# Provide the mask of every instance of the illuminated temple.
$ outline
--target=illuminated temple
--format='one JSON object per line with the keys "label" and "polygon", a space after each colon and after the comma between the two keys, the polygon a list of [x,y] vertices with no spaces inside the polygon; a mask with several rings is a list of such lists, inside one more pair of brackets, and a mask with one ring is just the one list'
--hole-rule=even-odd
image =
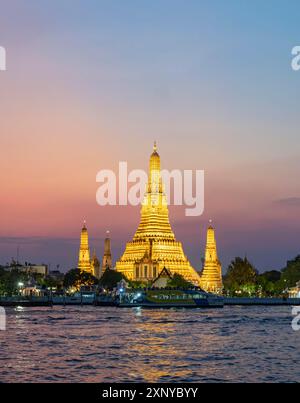
{"label": "illuminated temple", "polygon": [[181,243],[177,241],[170,225],[166,195],[163,190],[163,186],[161,176],[160,158],[155,143],[153,152],[150,159],[148,182],[146,192],[142,203],[140,223],[132,241],[127,244],[124,254],[116,264],[116,269],[125,275],[129,280],[143,281],[154,280],[165,267],[173,274],[177,273],[183,276],[187,280],[196,284],[200,284],[200,276],[191,265],[184,253],[183,248]]}
{"label": "illuminated temple", "polygon": [[222,278],[222,273],[221,264],[218,258],[216,244],[214,228],[210,225],[207,231],[207,241],[206,245],[204,267],[201,276],[200,285],[202,289],[209,292],[218,293],[222,292],[223,287]]}
{"label": "illuminated temple", "polygon": [[102,267],[96,255],[96,251],[95,250],[91,260],[90,256],[90,252],[88,236],[88,232],[85,221],[84,225],[81,231],[80,243],[78,263],[78,269],[82,272],[86,272],[90,274],[99,279],[107,268],[112,268],[112,257],[110,244],[109,231],[107,231],[107,236],[104,242],[104,251],[103,262]]}
{"label": "illuminated temple", "polygon": [[86,227],[86,223],[84,221],[84,225],[81,231],[80,246],[79,252],[78,269],[82,271],[89,272],[87,273],[93,274],[93,271],[91,266],[90,253],[88,238],[88,232]]}
{"label": "illuminated temple", "polygon": [[[132,241],[127,243],[124,254],[116,264],[116,270],[122,273],[128,280],[147,282],[158,278],[161,273],[166,272],[171,276],[177,273],[181,275],[187,280],[208,292],[221,293],[223,289],[221,264],[218,258],[214,228],[210,225],[207,231],[207,240],[204,265],[201,273],[196,271],[191,265],[184,252],[181,242],[177,241],[170,225],[167,201],[163,186],[161,175],[160,157],[155,144],[153,152],[150,158],[148,182],[142,205],[140,222]],[[113,269],[110,239],[108,230],[104,243],[104,254],[101,264],[94,252],[91,260],[86,224],[84,223],[81,233],[78,267],[81,271],[88,272],[99,279],[107,269]]]}

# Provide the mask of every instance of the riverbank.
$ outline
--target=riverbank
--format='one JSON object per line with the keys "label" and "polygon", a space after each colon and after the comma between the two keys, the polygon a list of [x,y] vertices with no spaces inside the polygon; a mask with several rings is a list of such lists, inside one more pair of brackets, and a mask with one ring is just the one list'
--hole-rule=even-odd
{"label": "riverbank", "polygon": [[[79,296],[43,297],[30,297],[26,298],[14,297],[0,297],[0,306],[5,307],[14,307],[18,306],[25,307],[48,306],[70,306],[91,305],[96,307],[107,306],[117,306],[113,299],[109,297],[83,294]],[[300,298],[242,298],[238,297],[232,298],[228,297],[224,297],[224,305],[233,306],[300,306]]]}
{"label": "riverbank", "polygon": [[236,297],[232,298],[228,297],[224,297],[224,305],[241,306],[247,305],[252,306],[293,306],[300,305],[300,298],[250,298]]}

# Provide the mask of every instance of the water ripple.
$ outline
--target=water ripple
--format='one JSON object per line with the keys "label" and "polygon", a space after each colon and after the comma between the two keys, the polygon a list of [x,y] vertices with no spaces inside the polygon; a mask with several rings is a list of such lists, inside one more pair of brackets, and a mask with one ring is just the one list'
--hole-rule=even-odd
{"label": "water ripple", "polygon": [[6,332],[0,332],[0,359],[1,363],[0,376],[1,382],[189,382],[300,382],[300,333],[291,330],[291,309],[287,307],[226,307],[222,310],[148,310],[84,307],[25,308],[21,311],[8,308],[8,328]]}

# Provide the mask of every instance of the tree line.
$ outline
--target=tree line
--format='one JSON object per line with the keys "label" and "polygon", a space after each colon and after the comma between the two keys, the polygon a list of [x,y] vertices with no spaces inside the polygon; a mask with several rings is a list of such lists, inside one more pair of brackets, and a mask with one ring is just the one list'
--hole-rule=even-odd
{"label": "tree line", "polygon": [[[246,258],[236,257],[230,264],[227,269],[226,273],[223,277],[224,295],[233,296],[280,296],[288,289],[295,286],[300,280],[300,254],[292,260],[289,260],[286,265],[282,270],[272,270],[259,273],[251,262]],[[91,286],[96,285],[111,290],[123,279],[127,281],[131,287],[137,288],[148,285],[144,283],[129,281],[121,273],[114,270],[106,270],[100,280],[89,273],[74,269],[69,270],[65,275],[63,280],[58,280],[49,276],[44,277],[40,275],[30,275],[25,273],[21,273],[16,269],[9,271],[0,266],[0,296],[6,296],[17,295],[20,291],[20,283],[25,285],[33,282],[43,288],[54,288],[58,290],[69,289],[79,290],[83,286]],[[172,279],[168,282],[168,286],[172,287],[185,288],[192,286],[181,275],[175,274]]]}

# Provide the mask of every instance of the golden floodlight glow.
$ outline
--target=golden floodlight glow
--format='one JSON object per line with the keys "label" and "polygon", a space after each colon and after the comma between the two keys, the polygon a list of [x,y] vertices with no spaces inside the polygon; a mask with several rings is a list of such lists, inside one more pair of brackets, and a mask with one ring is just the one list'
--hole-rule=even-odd
{"label": "golden floodlight glow", "polygon": [[[217,255],[217,250],[215,237],[215,233],[211,224],[207,231],[207,241],[205,253],[205,261],[203,270],[201,276],[200,285],[205,291],[217,293],[221,293],[223,288],[222,279],[222,274],[221,265]],[[210,225],[212,222],[210,219]]]}
{"label": "golden floodlight glow", "polygon": [[116,269],[125,275],[129,280],[146,281],[155,279],[165,266],[172,274],[177,273],[183,276],[187,280],[195,284],[200,284],[200,276],[191,265],[184,253],[183,248],[181,243],[177,241],[170,225],[168,209],[166,196],[163,190],[161,175],[160,157],[157,151],[157,146],[155,142],[152,154],[150,158],[148,183],[141,210],[141,216],[140,223],[132,241],[127,243],[124,254],[116,264]]}
{"label": "golden floodlight glow", "polygon": [[86,227],[86,223],[84,220],[84,225],[81,232],[80,248],[79,253],[78,269],[82,271],[88,272],[92,274],[93,274],[93,270],[91,266],[90,255],[89,245],[88,238],[88,232]]}

